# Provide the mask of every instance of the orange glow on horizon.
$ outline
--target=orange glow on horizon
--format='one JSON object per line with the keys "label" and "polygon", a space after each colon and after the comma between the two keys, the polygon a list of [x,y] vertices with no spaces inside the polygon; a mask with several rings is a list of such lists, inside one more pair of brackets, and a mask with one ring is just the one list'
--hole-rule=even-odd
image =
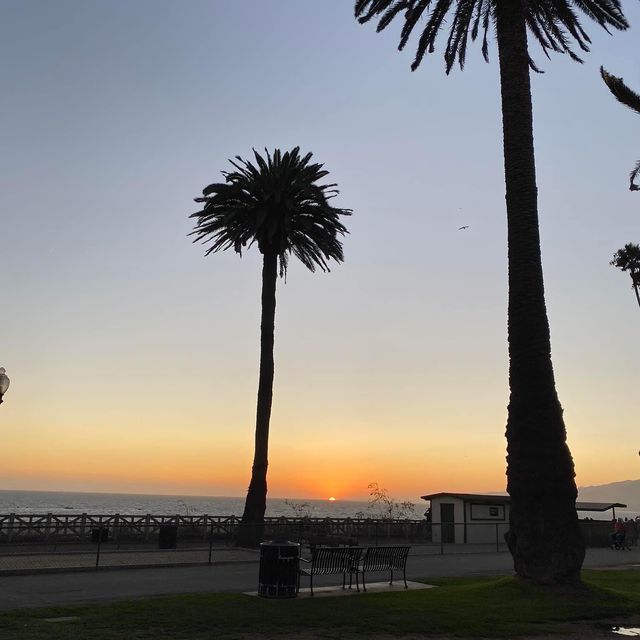
{"label": "orange glow on horizon", "polygon": [[[0,450],[0,489],[48,490],[207,496],[245,496],[250,478],[252,451],[252,425],[249,419],[242,430],[216,428],[209,417],[200,417],[182,428],[178,439],[171,420],[164,416],[165,423],[151,424],[148,416],[139,424],[121,420],[114,425],[109,417],[99,415],[89,423],[70,411],[65,422],[60,416],[45,422],[38,417],[11,419],[11,405],[1,417],[8,418],[3,430],[3,446]],[[474,431],[466,433],[464,447],[430,425],[421,431],[411,420],[403,427],[410,436],[405,440],[395,439],[384,429],[372,431],[366,448],[359,447],[358,435],[351,445],[337,450],[326,444],[336,434],[349,444],[347,434],[358,431],[355,424],[320,421],[306,428],[303,435],[293,429],[294,416],[282,416],[276,421],[270,445],[268,496],[274,498],[365,501],[369,498],[368,485],[374,481],[387,489],[392,498],[420,503],[420,496],[441,491],[479,493],[505,490],[505,443],[503,434],[492,426],[476,420]],[[594,444],[576,439],[572,444],[579,487],[637,477],[637,449],[615,458],[615,450],[606,450],[601,440]],[[462,432],[466,423],[449,420],[448,429]]]}

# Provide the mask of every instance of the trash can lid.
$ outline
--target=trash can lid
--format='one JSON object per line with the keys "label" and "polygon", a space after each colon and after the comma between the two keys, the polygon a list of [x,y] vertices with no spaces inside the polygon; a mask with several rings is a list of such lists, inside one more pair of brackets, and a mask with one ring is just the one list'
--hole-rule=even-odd
{"label": "trash can lid", "polygon": [[260,543],[260,547],[274,547],[278,548],[285,547],[300,547],[300,544],[295,542],[287,541],[280,542],[271,540],[273,541],[268,541]]}

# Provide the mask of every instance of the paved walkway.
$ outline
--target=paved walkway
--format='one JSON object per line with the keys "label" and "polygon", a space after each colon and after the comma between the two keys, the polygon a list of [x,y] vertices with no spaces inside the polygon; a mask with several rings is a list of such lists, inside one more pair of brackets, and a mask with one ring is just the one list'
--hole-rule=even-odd
{"label": "paved walkway", "polygon": [[[219,554],[212,566],[171,567],[138,569],[126,569],[32,575],[0,575],[0,611],[18,608],[54,605],[66,605],[87,602],[102,602],[163,595],[206,592],[245,592],[256,590],[258,577],[258,557],[256,552],[248,551],[256,560],[223,561]],[[512,573],[512,560],[508,552],[444,555],[420,554],[417,547],[409,557],[406,576],[412,580],[440,576],[459,576]],[[603,567],[620,566],[640,568],[640,551],[636,548],[630,552],[595,549],[588,550],[584,567]],[[335,584],[335,576],[317,580],[318,586]]]}
{"label": "paved walkway", "polygon": [[[102,545],[99,555],[97,547],[86,545],[65,545],[56,550],[30,549],[26,547],[2,547],[0,554],[0,576],[7,573],[16,574],[26,574],[52,571],[87,570],[95,570],[97,566],[101,568],[127,567],[132,568],[172,566],[170,565],[209,564],[209,547],[186,546],[171,550],[161,550],[151,547],[116,548],[111,545]],[[440,555],[442,551],[448,554],[490,553],[496,550],[495,544],[458,545],[448,544],[442,550],[439,544],[412,544],[411,555]],[[256,561],[258,554],[257,550],[240,549],[232,546],[212,547],[211,559],[213,563],[252,561]],[[499,551],[506,551],[506,545],[502,545]]]}
{"label": "paved walkway", "polygon": [[[188,547],[171,550],[145,549],[133,549],[125,550],[103,549],[98,556],[96,550],[78,551],[62,550],[58,552],[16,552],[11,554],[5,553],[0,554],[0,576],[6,573],[16,574],[21,573],[26,574],[51,571],[86,570],[95,569],[97,565],[101,568],[128,567],[132,568],[195,564],[209,564],[209,547]],[[211,557],[212,562],[239,562],[246,561],[255,562],[258,554],[256,550],[247,550],[230,547],[212,548]]]}

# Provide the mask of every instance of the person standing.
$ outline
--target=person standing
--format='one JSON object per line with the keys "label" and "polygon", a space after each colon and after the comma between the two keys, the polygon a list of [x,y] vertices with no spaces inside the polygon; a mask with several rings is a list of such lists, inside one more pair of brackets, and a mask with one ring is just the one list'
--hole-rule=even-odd
{"label": "person standing", "polygon": [[638,519],[631,518],[626,520],[626,537],[628,546],[637,546],[638,542]]}
{"label": "person standing", "polygon": [[624,522],[620,516],[615,522],[614,526],[614,530],[613,537],[614,547],[616,550],[620,549],[624,550],[625,546],[626,531],[626,527]]}

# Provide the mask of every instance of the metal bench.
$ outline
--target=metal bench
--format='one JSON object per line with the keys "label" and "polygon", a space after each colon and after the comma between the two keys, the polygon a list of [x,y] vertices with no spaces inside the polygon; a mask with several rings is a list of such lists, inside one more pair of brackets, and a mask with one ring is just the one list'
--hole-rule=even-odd
{"label": "metal bench", "polygon": [[365,573],[380,571],[390,571],[390,584],[393,584],[394,570],[402,570],[405,588],[408,588],[406,577],[406,564],[410,546],[380,546],[367,548],[362,556],[352,565],[351,572],[356,574],[356,586],[359,591],[359,586],[358,575],[362,574],[362,583],[363,589],[366,593]]}
{"label": "metal bench", "polygon": [[346,585],[346,576],[348,573],[350,578],[349,585],[350,589],[352,585],[352,575],[353,569],[357,564],[363,549],[359,547],[314,547],[311,551],[311,559],[300,558],[301,561],[310,564],[308,568],[300,568],[298,578],[298,592],[300,587],[300,576],[308,576],[310,580],[311,595],[314,596],[313,587],[313,575],[333,575],[342,574],[343,578],[342,588],[344,589]]}

